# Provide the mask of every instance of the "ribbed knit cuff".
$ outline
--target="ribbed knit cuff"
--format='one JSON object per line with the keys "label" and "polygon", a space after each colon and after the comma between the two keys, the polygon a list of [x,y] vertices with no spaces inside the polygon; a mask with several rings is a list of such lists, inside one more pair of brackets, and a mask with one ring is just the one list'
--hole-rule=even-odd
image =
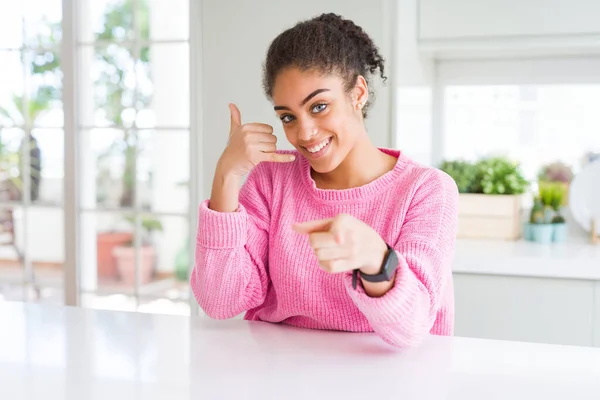
{"label": "ribbed knit cuff", "polygon": [[247,212],[241,204],[236,212],[220,212],[212,210],[208,207],[210,200],[204,200],[199,207],[199,224],[197,234],[197,240],[199,244],[206,248],[219,249],[242,247],[247,241]]}
{"label": "ribbed knit cuff", "polygon": [[[345,276],[345,282],[355,303],[371,323],[380,323],[384,324],[397,323],[401,320],[412,317],[415,311],[426,313],[429,311],[429,304],[422,304],[426,294],[426,288],[417,278],[413,272],[409,267],[405,257],[397,251],[399,263],[396,273],[393,287],[381,297],[371,297],[367,295],[359,279],[359,283],[356,289],[352,289],[352,277],[350,273]],[[420,243],[415,243],[410,245],[409,251],[414,254],[418,254],[423,251]]]}

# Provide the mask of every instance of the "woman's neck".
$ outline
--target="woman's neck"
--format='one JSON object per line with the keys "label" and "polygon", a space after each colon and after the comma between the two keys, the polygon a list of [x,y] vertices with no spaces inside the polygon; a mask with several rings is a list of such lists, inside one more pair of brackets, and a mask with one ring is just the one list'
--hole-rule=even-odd
{"label": "woman's neck", "polygon": [[323,189],[336,189],[340,190],[363,186],[373,181],[393,169],[397,161],[395,157],[382,152],[370,141],[366,132],[357,143],[338,167],[333,171],[323,174],[318,173],[313,170],[311,174],[318,188]]}

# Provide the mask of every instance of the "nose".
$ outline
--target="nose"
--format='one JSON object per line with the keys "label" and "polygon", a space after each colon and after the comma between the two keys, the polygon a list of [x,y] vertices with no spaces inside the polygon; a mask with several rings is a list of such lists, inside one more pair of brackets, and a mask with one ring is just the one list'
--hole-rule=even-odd
{"label": "nose", "polygon": [[305,141],[307,142],[311,140],[312,138],[318,134],[318,127],[317,127],[309,121],[299,124],[299,131],[298,136],[301,141]]}

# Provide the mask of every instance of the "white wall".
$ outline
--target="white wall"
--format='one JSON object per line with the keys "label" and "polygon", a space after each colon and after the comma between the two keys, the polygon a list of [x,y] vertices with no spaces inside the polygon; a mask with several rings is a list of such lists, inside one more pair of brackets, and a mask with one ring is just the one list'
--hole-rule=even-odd
{"label": "white wall", "polygon": [[574,57],[564,58],[560,57],[530,58],[498,60],[448,60],[439,62],[438,77],[440,84],[447,85],[509,85],[520,84],[529,85],[564,84],[579,84],[600,83],[600,56],[588,56],[586,57]]}
{"label": "white wall", "polygon": [[435,70],[434,61],[418,52],[418,0],[397,0],[395,13],[396,19],[394,34],[394,94],[392,106],[394,140],[393,145],[407,155],[417,161],[426,164],[433,164],[433,150],[434,146],[432,133],[433,127],[434,97]]}
{"label": "white wall", "polygon": [[600,53],[600,2],[596,0],[419,0],[418,21],[419,49],[438,59],[472,58],[495,58],[573,56],[584,56]]}
{"label": "white wall", "polygon": [[420,0],[419,26],[421,39],[458,39],[468,37],[533,36],[585,35],[592,33],[600,34],[600,2],[596,0]]}
{"label": "white wall", "polygon": [[[375,0],[368,3],[357,0],[314,0],[294,2],[290,1],[262,0],[258,3],[244,0],[205,0],[203,5],[200,23],[202,27],[203,43],[202,57],[203,61],[202,99],[203,103],[203,143],[202,160],[204,183],[203,197],[209,197],[216,163],[226,144],[229,126],[228,102],[235,102],[241,110],[242,122],[259,121],[273,125],[281,148],[291,148],[287,141],[270,103],[265,97],[262,90],[262,66],[269,43],[281,32],[301,20],[309,18],[324,12],[334,12],[353,20],[369,33],[387,60],[391,55],[392,23],[394,18],[391,0]],[[392,134],[390,128],[390,83],[383,88],[376,87],[376,99],[367,122],[368,131],[374,143],[379,146],[390,146]],[[386,62],[388,78],[392,75],[393,67]]]}

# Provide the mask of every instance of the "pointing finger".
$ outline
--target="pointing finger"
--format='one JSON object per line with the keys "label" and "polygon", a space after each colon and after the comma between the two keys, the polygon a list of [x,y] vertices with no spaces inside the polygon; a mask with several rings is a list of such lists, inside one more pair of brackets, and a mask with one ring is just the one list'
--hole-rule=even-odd
{"label": "pointing finger", "polygon": [[328,231],[330,227],[333,219],[329,219],[317,220],[312,221],[308,221],[294,224],[293,227],[294,231],[300,233],[307,234],[315,232],[323,232]]}

